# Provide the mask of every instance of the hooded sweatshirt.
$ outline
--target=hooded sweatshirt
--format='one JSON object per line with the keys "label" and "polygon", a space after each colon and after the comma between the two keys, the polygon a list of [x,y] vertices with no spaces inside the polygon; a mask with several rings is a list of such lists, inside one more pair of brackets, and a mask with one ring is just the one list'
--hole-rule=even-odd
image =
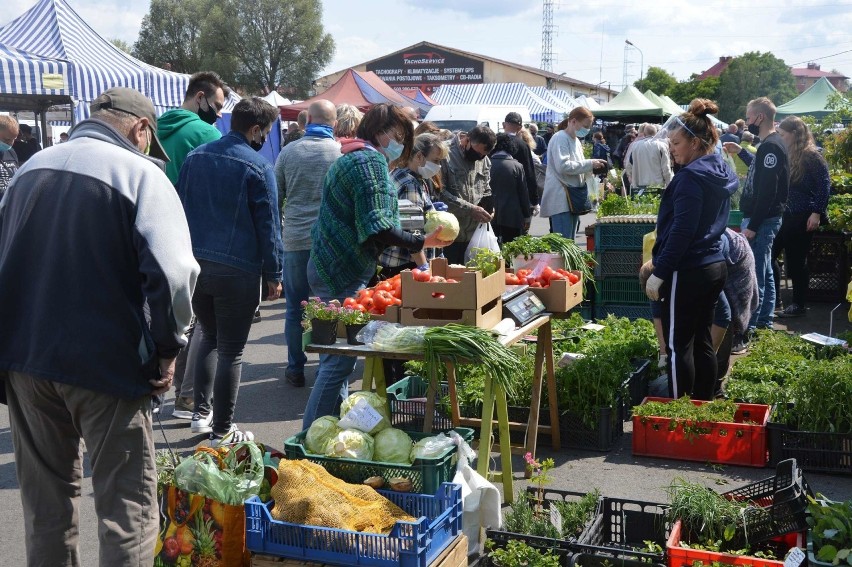
{"label": "hooded sweatshirt", "polygon": [[725,229],[730,209],[730,198],[738,187],[738,177],[717,153],[700,157],[678,171],[664,192],[657,219],[657,238],[653,251],[654,275],[669,282],[674,271],[701,267],[724,260],[720,239]]}
{"label": "hooded sweatshirt", "polygon": [[177,186],[180,170],[188,153],[202,144],[220,139],[222,135],[218,129],[200,119],[197,113],[181,108],[167,111],[157,119],[157,135],[170,160],[166,166],[166,174],[173,185]]}

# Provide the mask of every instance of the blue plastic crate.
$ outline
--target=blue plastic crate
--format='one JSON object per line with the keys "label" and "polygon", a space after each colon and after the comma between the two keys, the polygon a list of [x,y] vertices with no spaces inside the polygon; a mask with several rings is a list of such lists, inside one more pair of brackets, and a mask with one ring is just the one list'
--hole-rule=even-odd
{"label": "blue plastic crate", "polygon": [[272,518],[273,501],[263,504],[256,495],[245,502],[246,520],[246,548],[253,552],[340,566],[405,567],[427,567],[461,533],[462,521],[461,486],[444,482],[435,495],[428,495],[387,491],[377,491],[412,516],[418,518],[415,522],[397,522],[388,535],[372,534],[329,528],[301,525],[279,521]]}

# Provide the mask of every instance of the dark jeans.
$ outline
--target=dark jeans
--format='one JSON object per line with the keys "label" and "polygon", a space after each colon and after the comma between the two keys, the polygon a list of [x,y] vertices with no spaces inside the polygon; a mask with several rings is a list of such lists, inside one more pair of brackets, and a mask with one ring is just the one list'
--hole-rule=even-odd
{"label": "dark jeans", "polygon": [[809,274],[807,264],[807,256],[812,241],[813,233],[806,230],[809,213],[785,213],[783,219],[780,230],[773,243],[772,252],[772,264],[777,301],[780,301],[780,266],[778,259],[783,251],[785,255],[785,267],[787,275],[791,278],[793,289],[793,302],[801,307],[805,306],[807,291],[809,284]]}
{"label": "dark jeans", "polygon": [[520,228],[494,224],[493,229],[501,245],[510,242],[519,237],[524,233],[523,228]]}
{"label": "dark jeans", "polygon": [[206,414],[211,410],[210,397],[213,393],[213,432],[221,434],[227,432],[232,422],[241,374],[241,359],[258,303],[259,276],[222,264],[200,260],[201,271],[191,303],[198,319],[187,365],[194,371],[195,399],[195,411]]}
{"label": "dark jeans", "polygon": [[187,344],[181,351],[176,359],[174,379],[175,395],[176,399],[181,397],[190,398],[194,398],[193,387],[193,374],[191,370],[187,373],[187,362],[196,323],[194,317],[186,334],[187,338]]}
{"label": "dark jeans", "polygon": [[670,394],[675,399],[689,394],[693,399],[712,400],[717,378],[717,361],[712,342],[711,334],[715,305],[727,276],[726,262],[718,262],[699,268],[675,271],[670,282],[665,282],[661,291],[662,309],[662,323],[669,358]]}

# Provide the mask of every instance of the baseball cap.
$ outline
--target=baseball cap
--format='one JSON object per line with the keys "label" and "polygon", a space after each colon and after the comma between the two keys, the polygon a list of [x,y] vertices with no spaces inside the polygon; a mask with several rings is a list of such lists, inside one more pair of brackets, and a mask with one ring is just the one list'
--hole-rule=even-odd
{"label": "baseball cap", "polygon": [[515,112],[509,112],[505,118],[505,122],[514,124],[519,125],[523,125],[522,119],[519,113]]}
{"label": "baseball cap", "polygon": [[140,118],[147,118],[152,132],[150,156],[169,162],[169,158],[157,136],[157,119],[152,101],[137,90],[123,87],[113,87],[103,92],[100,97],[107,97],[108,101],[96,105],[93,103],[90,107],[91,113],[103,109],[112,109],[127,113]]}

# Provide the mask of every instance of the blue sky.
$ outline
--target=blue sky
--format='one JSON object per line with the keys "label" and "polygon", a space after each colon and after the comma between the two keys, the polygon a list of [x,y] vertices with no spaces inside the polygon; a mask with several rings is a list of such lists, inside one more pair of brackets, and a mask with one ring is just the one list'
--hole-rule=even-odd
{"label": "blue sky", "polygon": [[[748,51],[770,51],[790,65],[803,66],[812,59],[826,70],[836,69],[852,77],[852,0],[772,0],[708,1],[670,0],[644,1],[594,0],[581,3],[565,1],[554,3],[554,23],[557,29],[553,42],[557,59],[552,70],[591,83],[607,83],[618,90],[626,75],[629,83],[638,78],[640,65],[662,67],[682,80],[711,66],[723,55],[739,55]],[[336,55],[323,73],[337,71],[424,40],[537,67],[541,58],[542,1],[530,0],[325,0],[323,4],[324,24],[337,43]],[[102,36],[134,42],[149,4],[148,0],[66,0]],[[5,23],[35,4],[36,0],[24,0],[10,4],[0,15],[0,24]],[[625,38],[639,49],[625,52]]]}

